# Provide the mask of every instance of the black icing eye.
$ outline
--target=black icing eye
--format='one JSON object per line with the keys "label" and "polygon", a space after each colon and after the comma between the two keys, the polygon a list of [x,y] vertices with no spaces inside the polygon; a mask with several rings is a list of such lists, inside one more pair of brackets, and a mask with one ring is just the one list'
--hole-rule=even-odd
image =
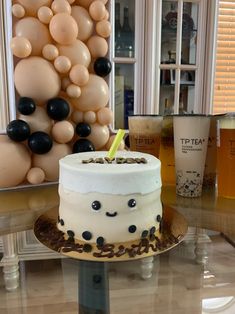
{"label": "black icing eye", "polygon": [[94,201],[92,204],[92,208],[95,210],[99,210],[101,207],[101,203],[98,201]]}
{"label": "black icing eye", "polygon": [[135,199],[130,199],[128,202],[128,206],[131,208],[135,207],[136,206],[136,202]]}

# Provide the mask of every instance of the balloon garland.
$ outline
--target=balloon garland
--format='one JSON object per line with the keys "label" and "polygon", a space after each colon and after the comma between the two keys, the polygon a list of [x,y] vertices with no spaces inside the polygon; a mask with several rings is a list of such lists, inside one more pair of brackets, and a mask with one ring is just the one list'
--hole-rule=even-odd
{"label": "balloon garland", "polygon": [[[11,48],[14,59],[14,80],[17,97],[17,119],[10,122],[7,128],[7,136],[1,136],[0,143],[3,153],[0,157],[0,169],[1,173],[0,188],[11,187],[24,183],[39,184],[45,181],[58,181],[58,160],[68,154],[96,150],[105,150],[110,148],[113,138],[108,127],[113,118],[113,112],[107,107],[109,100],[109,88],[105,80],[112,70],[111,61],[107,58],[108,46],[108,41],[111,31],[111,25],[109,21],[109,13],[107,9],[107,0],[39,0],[35,1],[27,0],[13,0],[12,4],[13,26],[13,37],[11,41]],[[124,149],[124,142],[122,142],[119,149]]]}

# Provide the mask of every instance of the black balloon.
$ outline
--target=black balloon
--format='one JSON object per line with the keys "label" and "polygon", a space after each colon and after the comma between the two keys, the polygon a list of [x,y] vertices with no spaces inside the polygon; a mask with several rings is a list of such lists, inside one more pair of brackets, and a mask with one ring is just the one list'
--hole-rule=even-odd
{"label": "black balloon", "polygon": [[104,57],[98,57],[94,63],[94,70],[97,75],[103,77],[107,76],[111,71],[112,69],[112,65],[109,59],[108,59]]}
{"label": "black balloon", "polygon": [[67,118],[68,114],[69,116],[70,109],[69,105],[66,100],[65,100],[61,98],[52,98],[54,99],[50,99],[47,104],[47,112],[50,118],[51,118],[54,120],[61,121]]}
{"label": "black balloon", "polygon": [[89,124],[85,123],[79,123],[76,127],[76,131],[77,135],[81,137],[85,137],[89,136],[91,132],[91,128]]}
{"label": "black balloon", "polygon": [[24,115],[28,115],[32,114],[35,110],[36,109],[36,105],[33,99],[28,97],[21,97],[19,100],[18,105],[17,107],[19,112]]}
{"label": "black balloon", "polygon": [[31,134],[28,140],[28,145],[31,151],[36,154],[44,154],[50,151],[52,147],[53,143],[52,140],[48,134],[44,132],[39,131]]}
{"label": "black balloon", "polygon": [[86,139],[80,139],[76,141],[73,146],[73,153],[78,153],[90,151],[95,151],[95,148],[92,142]]}
{"label": "black balloon", "polygon": [[9,123],[6,129],[7,134],[10,139],[16,142],[20,142],[26,140],[30,135],[30,128],[28,124],[24,121],[19,119],[20,120],[14,120]]}

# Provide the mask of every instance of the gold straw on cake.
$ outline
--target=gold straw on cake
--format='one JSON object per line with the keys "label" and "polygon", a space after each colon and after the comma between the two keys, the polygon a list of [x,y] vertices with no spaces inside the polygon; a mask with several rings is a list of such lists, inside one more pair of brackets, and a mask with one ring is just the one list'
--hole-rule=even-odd
{"label": "gold straw on cake", "polygon": [[125,134],[125,130],[121,129],[119,129],[112,144],[108,153],[108,157],[109,159],[113,159],[115,156],[119,146]]}

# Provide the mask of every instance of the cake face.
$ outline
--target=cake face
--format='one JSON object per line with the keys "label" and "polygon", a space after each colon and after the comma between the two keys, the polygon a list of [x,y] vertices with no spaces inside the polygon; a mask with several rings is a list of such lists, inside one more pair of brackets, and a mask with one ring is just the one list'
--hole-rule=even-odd
{"label": "cake face", "polygon": [[[81,153],[67,156],[60,161],[60,177],[59,192],[60,198],[59,219],[58,228],[64,232],[74,236],[79,239],[89,242],[99,242],[113,243],[130,241],[141,238],[143,232],[149,235],[155,231],[159,224],[159,221],[162,214],[162,208],[160,198],[161,185],[160,172],[160,161],[151,155],[134,152],[124,152],[117,154],[115,162],[110,163],[106,162],[105,157],[108,152],[93,152],[91,153]],[[95,163],[97,157],[101,163]],[[115,163],[120,162],[120,158],[123,158],[122,163]]]}

